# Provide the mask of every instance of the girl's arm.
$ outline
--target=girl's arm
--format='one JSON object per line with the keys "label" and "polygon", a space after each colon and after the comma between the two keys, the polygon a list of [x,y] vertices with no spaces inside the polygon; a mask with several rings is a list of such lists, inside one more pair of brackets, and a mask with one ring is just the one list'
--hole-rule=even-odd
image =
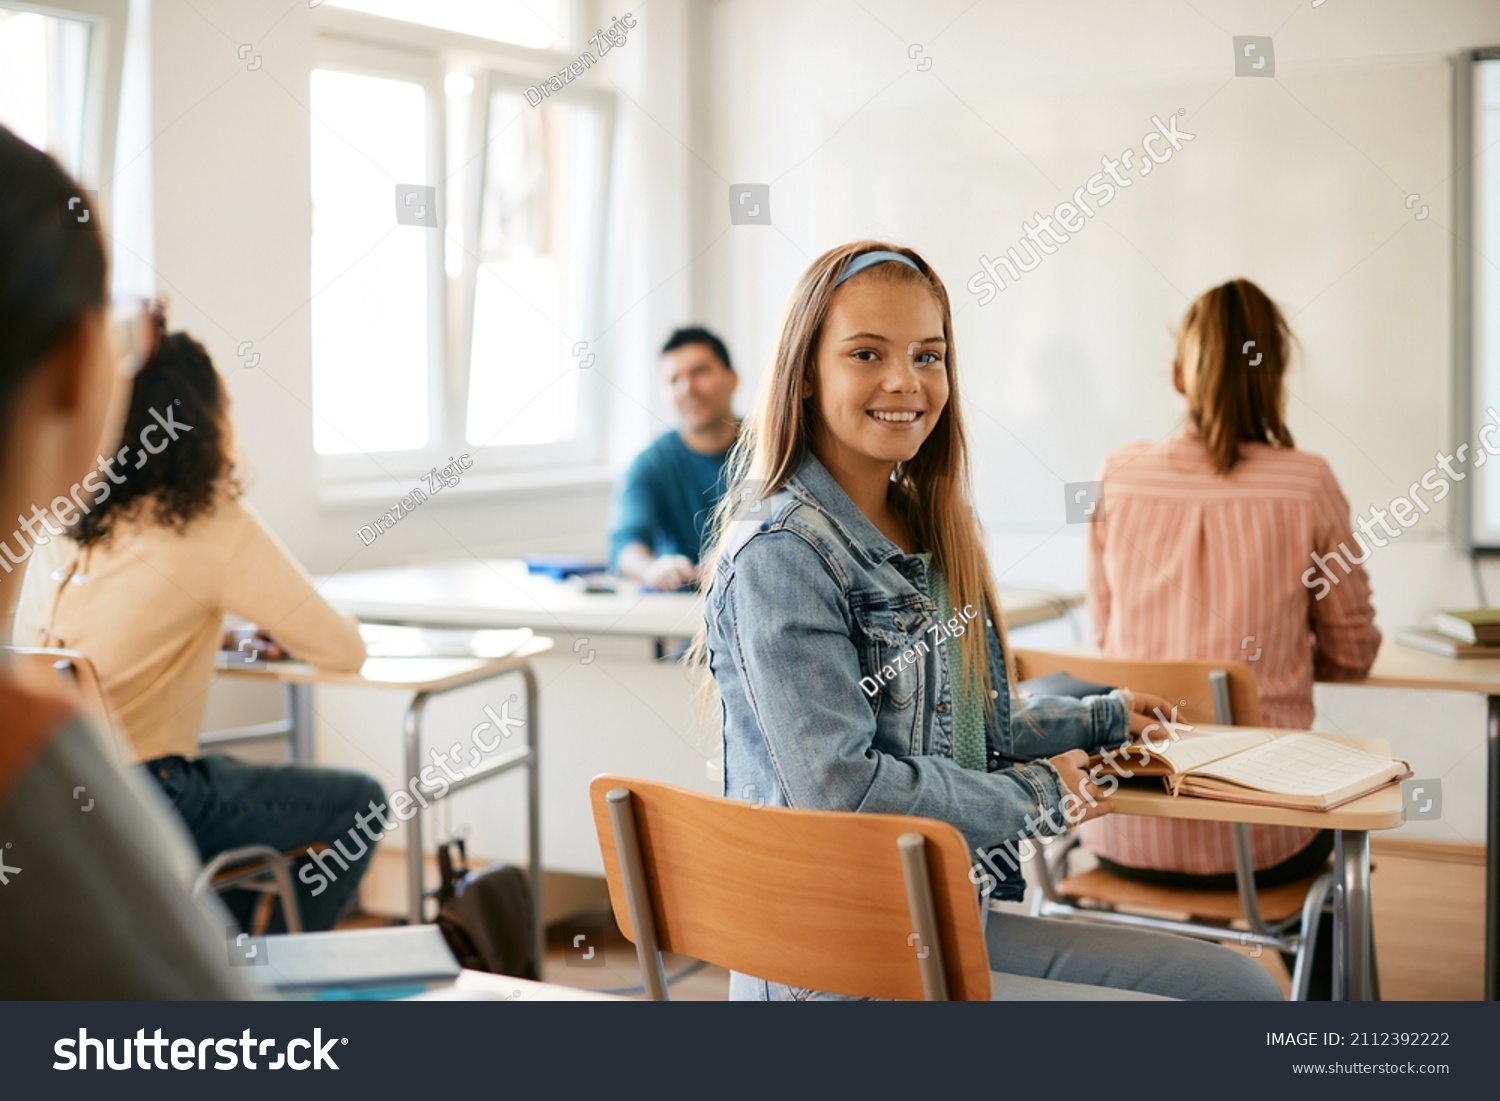
{"label": "girl's arm", "polygon": [[1052,756],[1076,749],[1090,752],[1123,744],[1130,734],[1130,711],[1124,695],[1117,689],[1104,695],[1079,698],[1051,696],[1018,697],[1012,717],[1011,729],[1016,754],[1029,757]]}
{"label": "girl's arm", "polygon": [[[1361,679],[1367,674],[1379,651],[1382,633],[1375,627],[1370,586],[1362,564],[1351,564],[1347,577],[1334,562],[1327,572],[1337,581],[1330,586],[1326,579],[1322,581],[1321,596],[1310,589],[1310,625],[1316,637],[1314,662],[1315,676],[1320,680],[1344,681]],[[1349,556],[1337,548],[1340,542],[1357,553],[1361,548],[1352,535],[1349,506],[1331,471],[1327,469],[1325,484],[1319,497],[1318,551],[1322,556],[1338,552],[1341,561]]]}
{"label": "girl's arm", "polygon": [[755,534],[720,569],[728,571],[723,584],[715,587],[707,610],[710,665],[725,704],[725,740],[759,739],[771,761],[788,805],[801,808],[915,815],[946,821],[960,829],[972,847],[990,847],[1036,831],[1036,822],[1059,810],[1062,793],[1057,771],[1045,761],[990,773],[961,768],[950,758],[935,756],[894,756],[874,748],[876,722],[871,703],[859,685],[861,672],[843,591],[816,550],[796,533],[782,530]]}
{"label": "girl's arm", "polygon": [[285,546],[249,506],[238,500],[219,506],[242,511],[226,564],[221,601],[226,610],[256,623],[295,658],[332,672],[358,672],[365,659],[365,647],[355,620],[338,612],[317,592],[310,577]]}

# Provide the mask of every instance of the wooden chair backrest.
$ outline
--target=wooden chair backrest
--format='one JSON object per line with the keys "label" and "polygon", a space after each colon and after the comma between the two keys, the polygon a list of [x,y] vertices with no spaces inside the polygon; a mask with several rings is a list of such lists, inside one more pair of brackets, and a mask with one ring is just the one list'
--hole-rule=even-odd
{"label": "wooden chair backrest", "polygon": [[629,789],[660,948],[756,977],[812,990],[875,998],[921,1000],[923,991],[897,840],[902,834],[919,833],[925,842],[949,997],[954,1000],[990,1000],[989,963],[975,888],[967,876],[972,861],[961,833],[949,824],[917,817],[816,811],[753,805],[640,779],[605,774],[591,781],[591,798],[614,914],[626,937],[635,941],[607,798],[611,789]]}
{"label": "wooden chair backrest", "polygon": [[1018,678],[1024,680],[1063,671],[1086,681],[1156,694],[1176,704],[1186,701],[1179,709],[1177,719],[1192,724],[1213,724],[1215,717],[1209,674],[1222,669],[1228,678],[1234,725],[1259,726],[1262,720],[1257,684],[1250,667],[1243,662],[1206,660],[1152,661],[1115,660],[1097,656],[1020,649],[1015,652]]}
{"label": "wooden chair backrest", "polygon": [[6,647],[14,673],[21,683],[38,691],[55,693],[60,685],[64,693],[77,704],[107,732],[112,728],[107,700],[95,667],[81,652],[59,649]]}

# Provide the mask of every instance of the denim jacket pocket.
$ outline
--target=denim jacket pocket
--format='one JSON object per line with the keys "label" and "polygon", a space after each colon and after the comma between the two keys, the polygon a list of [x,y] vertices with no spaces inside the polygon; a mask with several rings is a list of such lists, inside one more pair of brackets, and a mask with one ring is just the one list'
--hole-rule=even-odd
{"label": "denim jacket pocket", "polygon": [[864,641],[861,657],[863,676],[860,683],[866,694],[874,697],[877,716],[883,700],[896,710],[907,710],[921,691],[924,677],[924,663],[920,637],[913,639],[901,626],[895,612],[886,607],[856,606],[853,611]]}

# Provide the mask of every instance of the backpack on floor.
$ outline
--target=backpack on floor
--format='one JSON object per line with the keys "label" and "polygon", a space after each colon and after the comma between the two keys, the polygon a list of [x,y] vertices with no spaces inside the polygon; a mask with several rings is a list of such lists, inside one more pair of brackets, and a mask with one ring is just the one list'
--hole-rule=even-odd
{"label": "backpack on floor", "polygon": [[435,921],[460,964],[465,968],[538,980],[540,966],[533,953],[534,916],[530,883],[524,870],[508,864],[497,864],[478,871],[469,870],[464,842],[461,838],[443,843],[438,850],[442,881],[437,893],[439,912]]}

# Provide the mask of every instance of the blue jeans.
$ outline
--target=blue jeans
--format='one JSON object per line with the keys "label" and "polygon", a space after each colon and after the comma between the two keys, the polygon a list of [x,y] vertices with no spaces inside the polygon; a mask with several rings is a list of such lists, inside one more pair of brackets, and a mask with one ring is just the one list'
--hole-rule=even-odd
{"label": "blue jeans", "polygon": [[[983,921],[991,970],[992,1001],[1141,1000],[1155,999],[1265,1001],[1282,1000],[1279,988],[1268,972],[1250,959],[1223,947],[1182,936],[997,912],[985,912]],[[731,973],[730,1000],[856,1000]]]}
{"label": "blue jeans", "polygon": [[[247,844],[266,844],[281,852],[316,842],[340,843],[350,865],[316,895],[298,873],[306,859],[292,866],[304,928],[309,931],[330,930],[354,896],[375,848],[354,828],[356,812],[367,812],[370,801],[385,802],[385,793],[375,780],[359,772],[294,764],[282,765],[251,764],[218,754],[194,758],[167,756],[144,764],[183,819],[204,861],[223,851]],[[232,889],[222,897],[243,928],[248,929],[258,892]],[[275,907],[269,932],[286,931],[280,907]],[[351,832],[360,844],[357,851],[350,840]]]}

